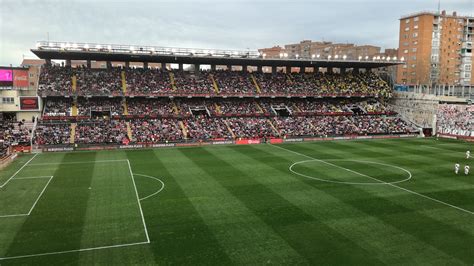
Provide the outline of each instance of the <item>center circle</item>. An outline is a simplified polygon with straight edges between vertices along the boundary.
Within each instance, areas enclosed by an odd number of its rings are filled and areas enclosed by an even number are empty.
[[[324,182],[333,183],[355,185],[382,185],[395,184],[408,181],[412,178],[411,172],[401,167],[389,164],[382,163],[370,161],[345,159],[325,160],[314,159],[310,160],[306,160],[293,163],[289,168],[290,172],[303,177]],[[344,171],[351,172],[363,176],[371,180],[378,179],[364,173],[361,173],[351,169],[345,168],[341,166],[333,164],[329,161],[337,161],[354,162],[362,164],[370,164],[377,165],[399,170],[407,174],[407,175],[404,179],[388,182],[382,180],[373,182],[357,182],[341,181],[322,178],[317,177],[296,171],[294,168],[299,165],[307,164],[312,162],[316,162],[331,166],[335,168],[338,168]]]

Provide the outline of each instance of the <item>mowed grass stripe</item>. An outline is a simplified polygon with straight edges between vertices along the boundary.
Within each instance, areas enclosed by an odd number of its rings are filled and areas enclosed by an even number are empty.
[[[25,163],[29,161],[34,155],[28,154],[20,154],[17,159],[14,160],[8,167],[1,169],[0,170],[0,186],[2,185],[13,175],[22,167],[26,164]],[[21,175],[21,172],[17,173]],[[35,158],[33,161],[37,160]]]
[[[115,161],[117,162],[100,163],[96,164],[92,173],[92,180],[89,189],[89,197],[83,230],[81,245],[84,248],[126,244],[142,242],[146,242],[147,239],[144,228],[132,178],[128,166],[127,161]],[[103,156],[99,152],[96,157],[97,160],[104,160]]]
[[[95,221],[99,227],[102,223],[109,228],[106,236],[108,241],[120,241],[124,243],[142,242],[146,240],[142,223],[133,186],[129,172],[127,162],[128,158],[126,152],[121,150],[112,152],[103,151],[97,152],[96,160],[104,162],[107,160],[119,160],[115,162],[103,163],[98,163],[94,173],[94,178],[91,184],[92,192],[97,185],[104,193],[95,196],[102,197],[97,201],[110,200],[110,203],[95,202],[92,194],[89,200],[86,216],[86,224],[90,223],[92,227],[96,227]],[[80,253],[79,265],[125,265],[136,264],[149,265],[157,263],[154,258],[154,254],[149,244],[121,247],[83,252]],[[91,238],[96,238],[99,242],[101,233],[91,234],[92,230],[82,235],[82,245],[90,244]],[[127,195],[120,195],[126,187]],[[110,215],[108,219],[104,215],[106,212]],[[139,188],[138,178],[136,179],[137,187]],[[148,226],[149,219],[146,219],[147,225]],[[104,206],[92,206],[96,204]],[[121,180],[114,180],[119,177]],[[100,211],[98,208],[104,208]]]
[[[353,186],[350,188],[365,196],[368,200],[364,201],[356,200],[350,200],[342,194],[333,194],[342,201],[370,215],[376,216],[380,219],[406,233],[414,236],[432,246],[466,263],[472,260],[471,250],[458,248],[458,243],[464,243],[469,246],[474,246],[474,239],[471,234],[449,223],[449,219],[443,218],[448,215],[456,215],[458,219],[462,219],[467,222],[473,221],[471,215],[423,198],[389,186],[378,189],[366,186]],[[314,146],[309,147],[301,145],[284,145],[284,147],[297,152],[318,158],[320,153],[327,154],[332,152],[329,150],[321,150]],[[446,215],[434,218],[423,213],[431,209],[443,209]],[[443,228],[442,232],[439,228]]]
[[[168,149],[158,150],[126,151],[127,156],[131,162],[134,173],[144,174],[160,178],[165,182],[166,188],[156,196],[141,202],[146,219],[151,242],[150,247],[154,255],[155,263],[162,264],[196,265],[205,264],[230,264],[231,262],[209,228],[194,207],[190,200],[176,181],[169,169],[176,166],[165,164],[165,158],[169,159]],[[144,196],[148,195],[148,191],[139,190],[140,196]],[[182,158],[174,157],[178,161]],[[192,173],[190,173],[189,178],[192,178]]]
[[[263,221],[250,210],[237,198],[233,195],[192,160],[183,155],[191,150],[188,149],[168,150],[162,159],[177,182],[209,228],[215,236],[226,253],[233,262],[240,265],[273,263],[286,264],[305,264],[309,262],[289,246],[287,242],[281,238]],[[183,157],[177,161],[176,157]]]
[[[327,191],[339,193],[355,200],[360,199],[357,194],[351,193],[350,186],[337,184],[331,184],[314,181],[307,181],[289,173],[288,166],[295,160],[299,160],[296,154],[283,154],[271,147],[263,146],[228,147],[235,152],[241,153],[244,158],[239,166],[245,171],[252,171],[266,173],[255,178],[306,212],[319,219],[328,226],[344,235],[370,252],[372,256],[387,264],[416,262],[425,262],[427,257],[432,261],[444,262],[454,260],[450,256],[408,234],[386,223],[375,216],[371,216],[345,203]],[[410,250],[405,248],[408,242],[411,246]],[[316,183],[313,187],[309,182]]]
[[[241,201],[281,237],[287,241],[289,245],[301,255],[307,258],[311,264],[318,263],[324,264],[328,263],[339,264],[359,263],[380,264],[380,261],[369,256],[369,251],[363,249],[352,241],[300,209],[264,185],[260,184],[253,178],[251,173],[244,173],[232,165],[240,162],[240,156],[236,156],[234,164],[229,163],[221,159],[216,155],[203,148],[189,149],[184,154],[198,165],[232,194]],[[345,250],[353,250],[346,254]]]
[[[17,233],[15,239],[8,250],[6,256],[15,256],[80,249],[81,243],[82,232],[89,194],[88,188],[90,185],[94,168],[94,164],[75,166],[67,165],[58,165],[53,179],[35,209]],[[75,253],[56,255],[54,259],[58,264],[69,263],[72,261],[77,261],[79,254]],[[52,259],[47,256],[34,258],[35,263],[48,263]],[[77,155],[73,154],[65,154],[62,161],[65,162],[77,159]],[[95,160],[95,153],[88,153],[83,155],[82,160]],[[17,259],[15,263],[21,263],[22,259]],[[46,153],[45,157],[49,157]]]
[[[436,154],[427,153],[426,155],[416,154],[419,151],[410,142],[404,143],[385,145],[381,148],[379,143],[364,142],[359,145],[362,151],[367,147],[374,147],[377,149],[384,149],[386,154],[391,154],[396,148],[399,153],[405,154],[404,158],[390,159],[384,160],[396,164],[402,165],[411,169],[415,179],[399,185],[419,192],[423,192],[423,194],[469,210],[474,210],[474,182],[472,178],[463,174],[455,175],[453,169],[455,161],[451,158],[446,157],[444,153]],[[457,156],[460,161],[463,159],[462,154]]]

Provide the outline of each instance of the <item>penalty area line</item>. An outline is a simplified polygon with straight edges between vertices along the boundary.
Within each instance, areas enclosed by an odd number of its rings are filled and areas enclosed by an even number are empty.
[[[357,174],[385,184],[404,191],[433,201],[444,205],[464,212],[469,214],[474,215],[474,212],[454,205],[448,203],[428,196],[408,189],[399,186],[391,183],[384,182],[384,181],[359,172],[336,165],[329,162],[306,155],[292,150],[288,149],[275,145],[270,144],[270,146],[272,146],[292,153],[324,163]]]
[[[122,244],[105,246],[88,248],[79,249],[63,251],[53,252],[42,253],[25,255],[14,256],[4,257],[0,257],[0,261],[5,260],[9,260],[27,258],[43,256],[63,254],[81,252],[99,250],[106,249],[110,249],[123,247],[127,247],[140,245],[149,244],[149,242],[136,242],[138,243]]]

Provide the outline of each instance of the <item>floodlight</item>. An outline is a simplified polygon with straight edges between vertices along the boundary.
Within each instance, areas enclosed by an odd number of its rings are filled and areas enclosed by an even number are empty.
[[[359,61],[362,59],[362,56],[360,56],[358,57]]]
[[[85,49],[89,49],[89,45],[87,44],[85,44],[84,47]]]
[[[343,59],[346,60],[347,56],[345,55],[343,55]]]

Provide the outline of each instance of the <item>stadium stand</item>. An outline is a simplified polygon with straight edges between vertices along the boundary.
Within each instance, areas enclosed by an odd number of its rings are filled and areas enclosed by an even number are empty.
[[[41,145],[51,145],[63,143],[91,144],[152,143],[245,139],[266,139],[279,137],[364,135],[385,134],[404,134],[416,131],[388,107],[384,100],[391,95],[390,87],[374,73],[296,73],[288,74],[282,73],[270,74],[229,71],[199,71],[195,72],[165,71],[154,69],[117,68],[94,70],[81,67],[76,69],[45,66],[41,72],[39,93],[46,98],[42,121],[35,132],[35,143]],[[52,117],[61,123],[47,123]],[[74,89],[73,78],[77,79],[77,89]],[[56,97],[62,94],[73,98]]]
[[[453,135],[470,137],[474,137],[474,108],[470,106],[466,105],[454,104],[441,104],[438,109],[437,116],[437,132],[447,134]]]

